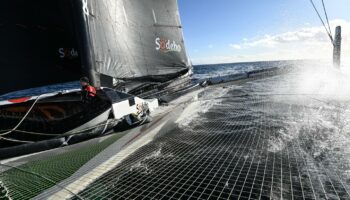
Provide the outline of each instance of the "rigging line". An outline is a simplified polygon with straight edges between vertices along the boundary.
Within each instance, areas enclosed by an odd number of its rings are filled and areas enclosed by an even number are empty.
[[[318,16],[322,23],[331,41],[332,45],[334,45],[334,41],[333,37],[329,31],[326,25],[319,12],[316,6],[313,1],[314,0],[310,0],[311,3]]]
[[[41,96],[38,96],[30,108],[24,116],[20,121],[14,128],[7,132],[3,133],[0,134],[0,138],[3,138],[1,137],[9,134],[13,132],[20,126],[21,126],[21,125],[31,112],[37,103],[41,98],[44,95],[39,95]]]
[[[12,142],[20,143],[27,144],[32,144],[36,142],[30,141],[18,140],[10,138],[0,137],[0,142],[2,140]]]
[[[22,172],[36,176],[45,180],[64,190],[68,191],[70,193],[75,197],[76,197],[80,200],[84,200],[83,199],[80,195],[75,193],[67,188],[63,186],[62,186],[55,181],[51,179],[37,173],[30,171],[25,170],[18,167],[8,165],[0,162],[0,166],[6,167],[11,169],[15,169]]]
[[[325,0],[322,0],[322,3],[324,11],[326,18],[326,19],[328,26],[330,34],[333,35],[332,33],[332,29],[331,29],[328,16],[326,8],[324,1]]]
[[[87,131],[94,130],[92,129],[98,128],[104,126],[110,122],[106,122],[108,123],[104,123],[94,126],[78,131],[65,133],[56,134],[52,133],[47,133],[33,132],[21,130],[15,130],[16,132],[21,133],[29,134],[33,135],[46,136],[58,136],[62,137],[75,135],[86,132]],[[6,132],[10,130],[0,130],[0,132],[6,131]],[[0,135],[1,136],[1,133]],[[1,140],[1,137],[0,138]]]

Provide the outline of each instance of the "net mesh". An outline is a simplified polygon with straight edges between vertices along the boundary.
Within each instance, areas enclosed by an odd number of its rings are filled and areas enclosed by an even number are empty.
[[[0,164],[0,192],[2,189],[4,198],[5,199],[9,198],[14,199],[30,199],[38,195],[45,190],[50,188],[58,184],[63,180],[69,177],[82,166],[95,156],[117,140],[123,135],[119,134],[108,138],[104,141],[100,143],[88,145],[81,148],[69,150],[57,153],[52,151],[52,155],[46,156],[46,158],[28,162],[18,166],[13,166],[5,164]],[[69,193],[68,189],[66,192]]]
[[[199,100],[192,104],[198,104],[199,112],[179,122],[178,126],[165,134],[159,135],[147,145],[141,147],[111,170],[100,169],[100,176],[91,184],[71,198],[96,199],[350,199],[349,148],[348,134],[350,110],[346,101],[332,101],[322,95],[304,94],[289,94],[282,90],[276,90],[276,86],[286,88],[290,93],[294,78],[283,76],[259,80],[231,88],[214,88],[215,91],[223,90],[227,92],[221,97],[210,97],[210,89],[200,96]],[[25,199],[52,186],[52,182],[24,174],[14,168],[1,174],[1,186],[6,188],[1,194],[8,195],[14,199]],[[57,182],[69,175],[79,167],[70,167],[87,152],[79,154],[75,154],[69,159],[54,157],[46,162],[39,161],[40,165],[28,164],[20,167],[30,171],[34,171]],[[95,152],[79,163],[84,163],[99,152]],[[113,142],[109,142],[104,148]]]
[[[139,199],[349,199],[349,186],[350,180],[347,173],[349,168],[347,140],[330,139],[346,133],[347,109],[345,101],[342,106],[326,103],[326,98],[319,95],[289,94],[276,94],[275,87],[277,83],[281,87],[291,87],[291,77],[281,77],[247,83],[240,87],[232,89],[218,103],[202,94],[202,106],[210,102],[213,107],[207,112],[201,114],[185,126],[180,126],[167,134],[161,136],[150,144],[142,148],[127,159],[121,164],[101,177],[79,195],[88,199],[112,198]]]

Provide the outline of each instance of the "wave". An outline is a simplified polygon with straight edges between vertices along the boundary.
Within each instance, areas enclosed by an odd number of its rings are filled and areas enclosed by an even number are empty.
[[[196,79],[205,79],[224,76],[229,75],[244,73],[252,71],[277,67],[283,67],[288,66],[292,67],[301,63],[304,63],[304,61],[267,61],[263,62],[259,62],[239,63],[224,64],[206,65],[202,65],[194,66],[194,73],[193,78]]]
[[[193,126],[195,122],[196,124],[201,123],[201,120],[197,120],[201,117],[201,114],[207,113],[211,108],[221,103],[222,101],[221,97],[225,96],[229,91],[238,87],[232,86],[231,87],[219,88],[213,88],[207,89],[195,96],[192,101],[186,108],[176,122],[179,126],[181,128],[189,128]]]
[[[350,155],[350,70],[345,66],[340,70],[334,69],[330,63],[310,62],[296,65],[296,70],[289,74],[270,77],[245,84],[239,87],[221,91],[214,91],[211,96],[207,94],[207,99],[214,98],[210,101],[198,101],[190,107],[180,124],[184,128],[189,129],[213,119],[212,116],[222,116],[222,126],[234,126],[233,130],[240,130],[247,134],[257,130],[266,136],[266,151],[275,155],[284,155],[288,152],[299,156],[300,173],[306,175],[310,169],[317,177],[325,185],[330,182],[339,182],[340,178],[346,182],[350,181],[350,164],[348,155]],[[228,132],[224,129],[215,134],[239,134],[235,132]],[[219,97],[229,97],[222,101]],[[326,191],[327,195],[331,196],[331,191]],[[215,93],[223,91],[222,95]],[[317,191],[322,191],[322,188],[317,188]]]
[[[309,170],[326,174],[326,178],[319,174],[318,177],[325,185],[329,182],[343,180],[350,181],[350,164],[348,156],[350,152],[349,148],[350,143],[350,74],[346,68],[341,70],[334,69],[331,64],[319,63],[315,63],[312,65],[301,65],[296,72],[262,81],[257,81],[249,86],[259,92],[256,95],[261,95],[259,101],[272,102],[265,105],[264,114],[272,124],[276,123],[280,125],[269,138],[268,147],[268,152],[280,153],[288,149],[293,149],[304,157],[304,163],[300,164],[302,165],[305,173]]]

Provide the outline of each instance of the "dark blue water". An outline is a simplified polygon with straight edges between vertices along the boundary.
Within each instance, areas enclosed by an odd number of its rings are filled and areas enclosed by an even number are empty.
[[[269,62],[262,62],[240,63],[223,64],[207,65],[198,65],[193,68],[194,72],[193,79],[204,79],[221,76],[228,75],[236,74],[238,73],[247,72],[259,69],[265,69],[269,68],[291,66],[296,64],[296,61],[271,61]],[[58,92],[64,90],[76,89],[80,87],[78,81],[76,82],[47,86],[31,89],[9,93],[4,95],[0,96],[0,101],[9,99],[30,96],[36,96],[47,93]]]
[[[193,78],[196,79],[204,79],[216,77],[241,73],[248,72],[261,69],[265,69],[279,67],[283,67],[299,65],[302,62],[306,62],[304,61],[267,61],[263,62],[256,62],[236,63],[224,64],[204,65],[200,65],[194,66],[194,74]]]
[[[40,87],[36,88],[19,91],[13,92],[0,96],[0,101],[9,99],[22,97],[33,96],[38,96],[42,94],[58,92],[60,91],[67,90],[76,89],[80,87],[79,84],[78,80],[77,82],[73,82],[62,84],[53,85]]]

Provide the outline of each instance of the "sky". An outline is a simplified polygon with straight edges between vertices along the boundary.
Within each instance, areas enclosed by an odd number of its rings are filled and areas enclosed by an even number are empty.
[[[305,59],[317,59],[330,60],[332,57],[332,45],[326,33],[309,0],[178,0],[184,33],[187,52],[193,64],[208,64],[276,60]],[[347,61],[350,56],[350,0],[324,0],[326,5],[333,33],[336,26],[341,24],[343,35],[343,59]],[[322,8],[321,0],[313,0],[321,12]]]

